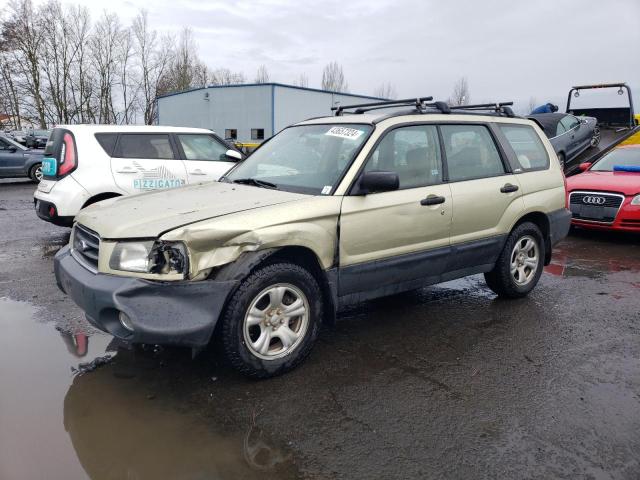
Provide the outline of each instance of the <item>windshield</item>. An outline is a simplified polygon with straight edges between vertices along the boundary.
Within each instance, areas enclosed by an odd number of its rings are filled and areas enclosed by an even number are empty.
[[[372,130],[372,126],[359,124],[324,124],[322,125],[304,125],[287,128],[268,141],[234,169],[225,177],[225,181],[233,181],[246,183],[249,178],[253,184],[264,182],[282,190],[300,193],[317,194],[330,194],[355,155],[366,140]]]
[[[613,166],[634,167],[640,167],[640,148],[619,148],[612,151],[606,155],[596,163],[594,165],[591,169],[593,171],[613,171]]]
[[[34,130],[33,133],[34,136],[46,136],[48,137],[50,132],[47,130]]]

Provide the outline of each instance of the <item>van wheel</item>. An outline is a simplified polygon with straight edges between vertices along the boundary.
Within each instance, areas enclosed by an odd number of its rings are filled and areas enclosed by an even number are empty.
[[[225,356],[231,365],[245,375],[255,378],[266,378],[282,374],[294,368],[308,356],[317,337],[321,323],[323,306],[321,291],[317,281],[308,271],[297,265],[289,263],[277,263],[260,268],[249,275],[231,297],[222,318],[221,340],[223,345]]]
[[[493,270],[485,274],[485,280],[490,289],[499,296],[509,298],[520,298],[525,296],[536,286],[543,271],[544,253],[544,241],[539,228],[534,223],[524,222],[516,227],[510,234]]]
[[[29,171],[29,178],[34,182],[39,183],[42,179],[43,176],[42,171],[42,165],[39,163],[32,166]]]

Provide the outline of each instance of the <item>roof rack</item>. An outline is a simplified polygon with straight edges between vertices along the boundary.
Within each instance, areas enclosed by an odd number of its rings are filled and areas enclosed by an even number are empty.
[[[428,96],[424,97],[397,100],[393,100],[369,103],[359,104],[331,107],[331,111],[335,111],[335,116],[341,116],[346,109],[357,109],[351,113],[361,114],[371,110],[386,108],[390,108],[398,106],[414,106],[418,109],[422,109],[427,105],[424,103],[433,100],[433,96]]]
[[[445,102],[439,101],[427,103],[434,99],[432,96],[399,100],[393,100],[369,103],[332,107],[331,110],[335,112],[335,116],[341,116],[347,110],[355,110],[347,113],[362,114],[372,110],[405,106],[415,106],[417,113],[427,113],[428,108],[435,109],[441,113],[448,114],[454,110],[477,111],[492,111],[499,115],[504,115],[508,117],[516,117],[511,107],[514,102],[506,102],[451,106]]]
[[[500,102],[498,103],[491,103],[468,105],[464,105],[454,106],[448,107],[452,110],[473,110],[471,111],[486,110],[493,111],[499,114],[503,114],[509,117],[516,117],[511,107],[513,106],[513,102]]]

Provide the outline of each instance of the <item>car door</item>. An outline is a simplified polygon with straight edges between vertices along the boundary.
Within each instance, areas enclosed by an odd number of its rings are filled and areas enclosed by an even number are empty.
[[[187,175],[184,163],[180,159],[169,133],[121,133],[118,138],[111,161],[111,169],[115,183],[119,188],[127,193],[140,193],[146,191],[179,187],[187,183]]]
[[[467,124],[444,124],[440,127],[444,146],[448,176],[453,202],[453,208],[450,240],[452,253],[446,269],[451,272],[493,263],[501,250],[507,232],[523,208],[522,194],[519,182],[515,175],[511,174],[505,156],[498,147],[488,124]]]
[[[0,140],[0,176],[6,177],[17,176],[21,176],[25,174],[25,157],[22,149],[1,137]]]
[[[348,195],[344,197],[341,210],[339,248],[340,276],[340,295],[391,288],[394,284],[413,281],[429,277],[438,278],[443,270],[449,250],[449,231],[452,213],[451,191],[444,181],[441,153],[436,125],[412,125],[395,128],[386,133],[374,148],[366,161],[363,172],[380,170],[397,172],[400,181],[398,190],[364,195]]]
[[[179,133],[175,135],[177,145],[185,164],[187,175],[187,181],[191,184],[217,180],[235,164],[226,154],[230,147],[216,138],[213,134],[199,133]]]

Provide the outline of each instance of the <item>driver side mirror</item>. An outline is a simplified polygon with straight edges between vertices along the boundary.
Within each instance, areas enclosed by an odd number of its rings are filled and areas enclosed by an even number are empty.
[[[230,149],[226,151],[224,155],[227,160],[234,161],[238,161],[243,160],[243,156],[241,153],[231,149]]]
[[[591,167],[592,163],[588,162],[584,162],[584,163],[579,164],[579,170],[583,172],[587,170]]]
[[[359,194],[378,193],[395,190],[399,190],[399,178],[396,172],[386,171],[369,171],[362,174],[359,184]]]

